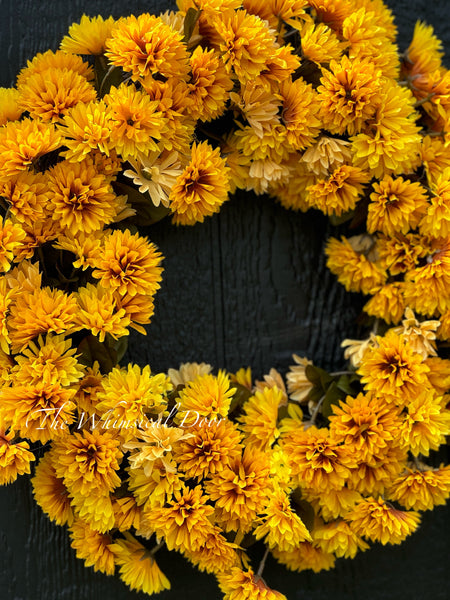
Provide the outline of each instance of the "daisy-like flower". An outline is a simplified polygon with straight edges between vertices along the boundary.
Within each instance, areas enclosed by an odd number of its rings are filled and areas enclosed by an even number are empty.
[[[22,116],[22,110],[19,106],[18,102],[19,96],[19,91],[15,88],[6,88],[0,87],[0,126],[4,125],[9,121],[16,121]]]
[[[73,509],[75,517],[84,521],[89,528],[98,533],[105,534],[114,528],[115,524],[115,516],[111,496],[106,492],[99,491],[86,496],[71,493],[72,498],[71,505]]]
[[[111,548],[112,538],[108,533],[100,533],[94,530],[86,523],[81,519],[77,518],[70,526],[71,547],[75,550],[77,558],[83,560],[86,567],[93,567],[94,571],[98,571],[109,575],[113,575],[115,570],[115,556]]]
[[[0,194],[8,203],[10,211],[14,218],[21,223],[29,221],[41,220],[45,218],[44,216],[47,202],[47,179],[40,173],[33,173],[24,171],[19,174],[10,178],[2,184],[0,182]]]
[[[278,411],[284,400],[284,392],[277,387],[265,387],[262,391],[258,390],[245,403],[243,407],[243,415],[239,417],[240,428],[244,434],[246,443],[257,449],[267,451],[279,436],[280,432],[277,426],[278,415]]]
[[[333,214],[339,215],[355,208],[357,202],[370,178],[369,174],[356,167],[343,164],[330,173],[326,179],[320,179],[313,185],[308,187],[308,203],[328,215]]]
[[[147,333],[143,325],[149,324],[154,313],[154,304],[153,297],[139,294],[134,296],[127,294],[123,296],[116,292],[113,295],[116,305],[117,311],[125,310],[125,315],[130,321],[129,326],[143,335]]]
[[[84,367],[77,360],[76,349],[71,347],[71,339],[66,339],[63,335],[55,336],[51,334],[47,334],[45,341],[41,335],[38,339],[38,344],[31,342],[21,355],[16,355],[15,359],[17,364],[12,371],[14,380],[23,384],[41,381],[52,384],[59,382],[63,387],[72,385],[78,382],[84,375]]]
[[[88,234],[101,229],[112,222],[117,214],[116,197],[110,185],[110,180],[98,172],[90,161],[84,160],[77,163],[72,163],[67,161],[59,162],[49,171],[48,182],[48,197],[52,218],[56,221],[73,236],[80,232]]]
[[[37,118],[44,121],[57,122],[72,107],[80,102],[86,103],[96,99],[96,91],[93,85],[87,81],[84,77],[75,71],[51,68],[44,71],[39,71],[28,77],[26,81],[18,87],[19,95],[19,106],[23,111],[27,111],[32,118]]]
[[[377,336],[377,346],[368,348],[364,355],[362,363],[357,372],[361,375],[361,382],[367,391],[371,391],[380,396],[392,397],[401,404],[414,399],[427,383],[426,373],[430,370],[423,361],[423,356],[415,351],[409,346],[407,337],[397,334],[394,330],[389,330],[384,337]]]
[[[25,291],[16,297],[10,309],[10,314],[8,323],[13,352],[23,351],[28,345],[31,340],[41,334],[49,332],[60,334],[71,331],[74,325],[77,308],[76,298],[72,295],[67,295],[60,290],[53,290],[48,287],[36,288],[33,292]]]
[[[419,527],[420,517],[418,513],[413,511],[404,511],[398,510],[381,498],[376,499],[370,496],[359,501],[355,507],[345,518],[355,533],[370,541],[380,541],[383,545],[390,544],[400,544],[406,537],[414,532]]]
[[[105,236],[100,252],[94,258],[95,269],[93,273],[93,277],[100,280],[101,285],[123,295],[128,294],[132,296],[139,294],[153,295],[160,287],[162,269],[160,265],[162,258],[161,253],[157,251],[156,246],[137,234],[132,235],[128,229],[124,231],[117,230]]]
[[[129,364],[127,369],[115,367],[102,382],[102,388],[97,395],[99,403],[96,408],[103,413],[104,427],[112,426],[114,421],[133,422],[136,427],[139,421],[144,419],[144,413],[149,412],[159,414],[164,410],[167,404],[166,394],[173,388],[167,376],[161,373],[152,375],[148,365],[142,369],[137,365]]]
[[[253,533],[257,539],[265,538],[264,541],[270,548],[277,548],[283,551],[288,551],[292,550],[302,542],[307,541],[312,541],[311,535],[303,522],[297,514],[291,509],[289,497],[284,490],[277,488],[271,496],[267,505],[260,516],[257,521],[258,524]]]
[[[144,517],[156,532],[157,536],[164,539],[169,550],[176,549],[181,551],[186,550],[199,550],[204,544],[213,527],[208,517],[214,512],[214,508],[207,503],[208,497],[204,495],[200,485],[192,489],[183,486],[182,490],[174,492],[174,498],[167,501],[165,506],[154,507],[149,511],[144,511]]]
[[[27,60],[27,67],[21,70],[17,78],[17,86],[24,84],[29,77],[38,72],[42,72],[51,69],[66,69],[70,71],[75,71],[89,81],[94,79],[94,73],[92,67],[79,56],[59,50],[55,52],[50,49],[44,53],[38,53],[31,61]]]
[[[318,89],[321,110],[320,114],[323,120],[323,126],[333,134],[342,134],[348,132],[349,136],[358,133],[375,112],[376,108],[375,100],[378,96],[381,87],[380,78],[380,72],[370,59],[350,61],[348,57],[343,56],[340,63],[331,60],[329,70],[323,69],[321,84]]]
[[[341,445],[340,441],[332,436],[329,429],[312,426],[305,430],[298,429],[290,432],[283,437],[282,448],[288,456],[293,475],[299,486],[319,491],[331,488],[342,488],[349,476],[349,468],[356,466],[352,448]]]
[[[241,530],[244,534],[251,529],[252,524],[258,513],[262,512],[268,501],[268,497],[271,493],[270,484],[270,464],[267,454],[247,446],[241,456],[231,461],[229,465],[212,476],[206,483],[206,490],[211,499],[215,502],[216,519],[224,531],[236,531]]]
[[[42,156],[57,149],[63,144],[63,139],[59,131],[52,125],[35,120],[26,118],[18,122],[9,121],[0,131],[0,166],[1,174],[0,179],[4,180],[12,176],[20,174],[23,171],[31,170],[35,167]]]
[[[146,13],[138,16],[131,15],[118,21],[111,32],[111,36],[106,42],[106,56],[113,65],[121,67],[125,71],[130,73],[133,81],[150,76],[162,76],[166,78],[185,78],[188,71],[188,56],[185,44],[182,41],[182,35],[164,22],[161,18]]]
[[[445,466],[441,464],[439,468],[431,469],[424,466],[419,470],[408,468],[404,473],[394,480],[388,491],[388,498],[398,502],[407,509],[420,510],[431,510],[436,506],[445,504],[450,495],[450,466]]]
[[[264,580],[259,576],[254,573],[252,569],[245,571],[239,567],[234,567],[229,571],[218,575],[219,586],[224,595],[224,600],[287,600],[286,596],[279,592],[268,587]]]
[[[137,439],[142,441],[133,440],[124,444],[122,449],[134,451],[128,457],[130,465],[130,469],[142,468],[147,478],[151,475],[155,462],[160,461],[164,466],[167,472],[176,471],[172,459],[172,455],[175,445],[184,439],[191,437],[191,434],[182,429],[155,422],[150,424],[145,430],[140,430],[136,431],[135,435]]]
[[[92,431],[84,430],[80,433],[76,432],[55,441],[52,448],[53,462],[57,477],[63,480],[71,495],[77,498],[92,496],[99,498],[108,494],[122,482],[118,474],[122,453],[119,448],[119,441],[115,439],[107,432],[103,432],[93,429]]]
[[[362,236],[356,236],[351,238],[342,238],[340,241],[335,238],[330,238],[327,244],[326,253],[328,255],[327,266],[331,272],[337,275],[339,282],[344,286],[347,291],[361,292],[367,294],[372,294],[385,283],[387,275],[382,266],[371,251],[374,245],[373,241],[370,237]]]
[[[345,163],[351,163],[351,156],[350,145],[348,141],[323,135],[314,144],[305,150],[301,159],[306,165],[309,171],[322,178],[327,178],[329,174]]]
[[[174,448],[174,458],[178,469],[184,473],[187,479],[196,478],[200,480],[221,471],[240,456],[242,451],[241,440],[241,434],[234,423],[225,418],[220,420],[192,426],[187,430],[190,435],[186,436],[178,441]]]
[[[75,318],[75,330],[88,329],[93,335],[98,337],[100,342],[104,341],[107,334],[111,335],[115,339],[125,336],[129,334],[128,328],[130,324],[130,319],[123,308],[118,308],[112,291],[104,288],[100,285],[95,285],[87,283],[86,287],[80,287],[75,294],[77,302],[78,308]]]
[[[271,58],[277,46],[274,38],[267,24],[257,16],[249,14],[246,10],[239,9],[232,13],[225,14],[223,19],[214,22],[214,26],[221,39],[219,48],[228,72],[233,71],[240,82],[244,84],[259,75],[266,67],[266,61]]]
[[[54,458],[51,451],[45,454],[40,460],[35,470],[35,475],[31,480],[34,498],[45,514],[58,525],[67,525],[70,527],[73,523],[74,517],[70,502],[69,493],[62,480],[57,477],[55,469],[52,462]]]
[[[119,155],[125,160],[130,157],[135,158],[140,154],[145,154],[156,151],[167,129],[166,120],[158,109],[158,102],[153,100],[145,93],[136,89],[134,85],[123,83],[118,87],[112,87],[109,93],[103,99],[109,109],[111,133],[111,144]]]
[[[79,23],[73,23],[69,28],[68,34],[61,40],[60,48],[63,52],[85,55],[100,55],[104,53],[106,40],[110,37],[111,31],[115,23],[114,19],[110,17],[104,20],[101,16],[89,17],[83,14]]]
[[[186,386],[179,392],[178,403],[178,412],[176,416],[176,420],[181,426],[194,425],[201,420],[221,419],[226,417],[230,407],[231,401],[236,389],[231,386],[228,375],[223,371],[219,371],[218,375],[207,374],[196,377],[195,381],[188,382]]]
[[[45,443],[49,440],[59,436],[74,420],[74,412],[75,406],[72,400],[75,390],[62,388],[60,383],[48,384],[41,381],[35,384],[15,385],[8,387],[3,387],[0,392],[0,398],[2,407],[1,412],[3,422],[19,433],[21,437],[26,438],[33,442],[39,441]]]
[[[398,177],[394,179],[390,176],[385,176],[380,182],[372,184],[374,191],[370,196],[371,201],[368,208],[367,229],[369,233],[380,231],[389,236],[395,236],[399,234],[405,234],[411,229],[415,229],[427,210],[428,202],[426,191],[420,183]]]
[[[294,359],[295,365],[290,366],[288,373],[286,374],[286,378],[289,396],[291,400],[301,403],[305,401],[307,396],[314,385],[307,379],[305,370],[308,365],[312,365],[312,361],[310,361],[305,357],[301,357],[293,353],[292,358]]]
[[[64,146],[68,148],[62,153],[67,159],[74,162],[79,161],[92,151],[97,149],[108,156],[112,147],[110,139],[111,133],[110,115],[106,105],[103,101],[92,101],[88,103],[79,103],[68,111],[58,126],[59,131],[64,137]]]
[[[404,417],[404,422],[401,429],[403,442],[414,456],[421,454],[428,456],[431,450],[437,450],[441,444],[445,444],[445,437],[450,434],[450,410],[443,407],[441,398],[434,396],[431,392],[424,391],[412,399],[407,405],[407,412]]]
[[[364,542],[361,537],[354,532],[348,523],[341,519],[320,525],[314,528],[314,544],[327,553],[333,554],[337,557],[354,558],[358,551],[363,551],[369,548],[369,545]]]
[[[281,117],[286,129],[286,135],[287,141],[293,150],[301,150],[311,145],[319,133],[321,124],[318,117],[319,107],[319,99],[311,84],[306,83],[301,77],[294,81],[286,80],[281,82],[279,93],[282,99],[282,104]]]
[[[434,320],[419,322],[416,318],[413,311],[407,306],[401,326],[394,329],[395,332],[406,337],[410,346],[414,352],[421,354],[425,360],[429,356],[436,356],[436,332],[440,325],[440,320]]]
[[[156,460],[152,470],[150,476],[145,475],[143,468],[127,469],[129,474],[128,487],[133,494],[137,504],[145,511],[150,511],[156,506],[164,506],[167,501],[172,498],[175,491],[180,491],[185,484],[177,471],[175,462],[168,471],[161,461]],[[141,522],[142,535],[149,537],[155,532],[147,523]]]
[[[309,569],[316,573],[333,568],[335,564],[335,555],[324,551],[320,548],[315,546],[310,542],[301,542],[295,549],[287,552],[283,551],[276,548],[272,550],[273,556],[288,569],[293,571],[300,572]]]
[[[139,191],[144,194],[148,192],[153,203],[157,208],[161,203],[165,208],[169,207],[170,203],[169,197],[174,186],[183,169],[180,158],[178,153],[166,151],[162,153],[156,151],[144,156],[140,155],[139,159],[127,158],[133,169],[124,170],[123,174],[133,180],[134,185],[138,186]]]
[[[373,316],[378,319],[382,319],[387,323],[398,324],[400,321],[406,308],[404,295],[405,291],[405,283],[401,281],[396,281],[383,285],[362,308],[368,315]]]
[[[339,62],[342,54],[346,46],[339,38],[333,30],[324,23],[311,21],[303,24],[300,31],[301,39],[302,56],[309,60],[318,64],[325,63],[329,63],[333,61]]]
[[[228,176],[229,170],[221,156],[218,148],[213,149],[206,141],[198,144],[194,143],[191,149],[191,158],[189,163],[178,177],[169,198],[171,211],[174,213],[173,220],[176,224],[192,225],[198,222],[203,222],[205,217],[213,214],[219,211],[222,204],[227,200],[230,187]]]
[[[150,595],[155,594],[170,588],[170,582],[160,569],[152,554],[129,533],[125,532],[125,539],[118,539],[112,544],[108,546],[109,551],[113,553],[115,562],[119,566],[120,578],[133,590],[137,590]]]
[[[380,448],[386,447],[396,436],[402,422],[398,409],[391,404],[387,404],[374,396],[360,394],[355,398],[348,396],[344,402],[332,406],[333,414],[329,417],[330,423],[330,431],[336,440],[341,441],[346,445],[352,446],[353,452],[363,461],[370,460],[374,453]]]
[[[0,428],[0,485],[8,484],[16,480],[19,475],[30,474],[30,463],[35,460],[34,454],[29,451],[29,444],[24,441],[14,441],[15,434],[12,429],[8,434]]]
[[[226,102],[228,98],[228,92],[233,88],[233,83],[227,72],[219,54],[212,50],[204,49],[199,45],[190,56],[191,77],[191,81],[188,85],[190,97],[193,101],[189,111],[195,120],[209,121],[218,117],[224,112]]]

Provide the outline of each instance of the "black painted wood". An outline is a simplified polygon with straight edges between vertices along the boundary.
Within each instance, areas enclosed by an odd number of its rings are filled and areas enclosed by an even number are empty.
[[[166,256],[163,284],[157,299],[156,313],[146,338],[133,335],[128,359],[143,364],[149,362],[155,371],[178,365],[181,361],[202,361],[231,369],[251,365],[258,378],[272,366],[286,370],[293,352],[305,354],[327,368],[341,366],[340,339],[356,334],[355,318],[360,310],[360,297],[346,294],[324,267],[323,243],[330,230],[325,219],[316,213],[301,215],[287,212],[267,198],[239,194],[224,205],[222,212],[195,228],[175,228],[165,221],[145,231]],[[450,596],[447,561],[450,552],[448,508],[443,507],[424,515],[422,527],[400,547],[376,547],[350,561],[339,560],[335,570],[315,575],[311,573],[293,574],[269,560],[266,572],[268,582],[294,600],[359,600],[363,598],[370,600],[447,600]],[[16,485],[0,488],[0,600],[81,600],[145,598],[143,594],[132,593],[119,580],[92,572],[76,559],[64,528],[54,526],[33,503],[28,480],[23,477]],[[146,11],[154,13],[175,5],[157,0],[82,0],[38,2],[34,0],[0,0],[0,85],[11,86],[19,68],[37,52],[56,47],[72,22],[78,21],[83,13],[119,16]],[[449,0],[391,0],[389,4],[395,9],[402,48],[406,47],[417,18],[431,22],[450,52]],[[179,555],[161,551],[161,566],[172,583],[172,590],[158,596],[164,600],[209,598],[213,600],[221,598],[213,578],[193,571]]]

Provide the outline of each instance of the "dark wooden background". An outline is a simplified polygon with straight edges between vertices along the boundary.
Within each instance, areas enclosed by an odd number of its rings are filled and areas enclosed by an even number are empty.
[[[147,337],[132,336],[128,359],[143,365],[149,363],[155,372],[188,361],[205,361],[228,370],[250,365],[258,378],[274,366],[285,372],[291,362],[291,353],[305,354],[326,368],[338,368],[342,363],[339,341],[357,333],[355,319],[361,308],[361,299],[343,292],[325,268],[323,245],[331,230],[320,214],[297,215],[286,211],[267,198],[240,194],[228,201],[220,214],[193,228],[175,228],[165,221],[145,231],[166,256],[163,286],[157,298],[157,310]],[[399,547],[376,547],[351,561],[340,559],[332,572],[292,574],[269,559],[265,579],[292,600],[404,600],[449,600],[450,592],[448,569],[450,516],[446,506],[424,515],[420,530]],[[13,485],[0,488],[0,600],[120,600],[147,597],[130,591],[117,579],[93,572],[76,559],[65,529],[52,525],[34,504],[26,477]],[[164,1],[121,0],[0,0],[0,87],[13,85],[17,72],[36,52],[55,48],[71,23],[79,20],[82,14],[117,16],[148,11],[155,13],[175,5]],[[407,46],[417,18],[432,23],[450,53],[449,0],[389,0],[397,16],[401,49]],[[207,598],[213,600],[221,598],[213,578],[193,571],[180,556],[161,551],[161,565],[172,583],[172,590],[158,596],[163,600]]]

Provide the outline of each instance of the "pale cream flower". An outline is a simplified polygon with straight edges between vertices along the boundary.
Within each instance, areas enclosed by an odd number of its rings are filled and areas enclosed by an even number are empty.
[[[361,365],[364,355],[366,351],[369,347],[374,347],[378,345],[375,334],[371,332],[370,337],[364,340],[345,339],[341,344],[341,347],[346,349],[344,353],[344,358],[350,362],[350,364],[353,368],[357,368]]]
[[[351,164],[351,145],[349,141],[323,136],[319,140],[305,151],[302,157],[302,161],[307,165],[308,170],[321,177],[328,177],[329,173],[332,172],[344,163]]]
[[[272,388],[277,387],[282,393],[282,398],[280,402],[280,406],[287,404],[288,400],[285,384],[280,373],[276,369],[272,368],[268,375],[264,375],[264,381],[255,381],[255,390],[262,392],[266,388]]]
[[[417,353],[421,354],[425,360],[429,356],[437,356],[435,341],[436,337],[436,331],[440,325],[440,320],[431,320],[420,322],[417,320],[412,310],[408,306],[405,310],[404,319],[401,326],[396,327],[394,330],[397,334],[405,336],[408,340],[409,346]]]
[[[296,365],[290,366],[290,370],[286,375],[289,396],[291,400],[301,403],[305,401],[313,385],[306,376],[305,370],[308,365],[312,365],[313,363],[305,357],[300,357],[295,354],[292,355]]]
[[[205,363],[182,363],[178,370],[172,368],[168,370],[168,375],[175,389],[179,385],[184,385],[195,380],[199,376],[209,374],[212,370],[212,366]]]

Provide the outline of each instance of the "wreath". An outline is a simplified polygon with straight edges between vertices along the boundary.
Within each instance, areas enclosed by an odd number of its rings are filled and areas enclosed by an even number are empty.
[[[0,194],[3,219],[0,228],[0,377],[0,482],[5,485],[30,472],[35,500],[56,525],[67,526],[77,557],[108,576],[117,572],[129,587],[153,595],[171,586],[157,563],[157,550],[163,546],[178,552],[199,569],[215,575],[226,600],[286,598],[262,578],[267,554],[293,571],[331,569],[338,557],[352,558],[372,543],[399,544],[419,527],[420,513],[445,503],[450,494],[450,467],[439,463],[436,452],[450,432],[448,343],[450,330],[450,74],[442,65],[442,45],[430,27],[418,21],[408,51],[399,54],[391,11],[379,0],[178,0],[179,11],[106,19],[85,17],[71,26],[58,51],[39,53],[20,71],[15,88],[0,89]],[[348,291],[366,294],[367,335],[363,340],[343,340],[348,369],[330,373],[297,354],[285,377],[274,369],[258,382],[247,367],[232,373],[201,363],[186,363],[163,374],[135,365],[119,366],[131,328],[145,335],[162,277],[162,254],[137,228],[169,217],[176,226],[192,226],[213,215],[237,188],[268,195],[292,211],[320,210],[346,234],[326,242],[327,265]],[[248,549],[258,542],[266,547],[260,566],[251,564]]]

